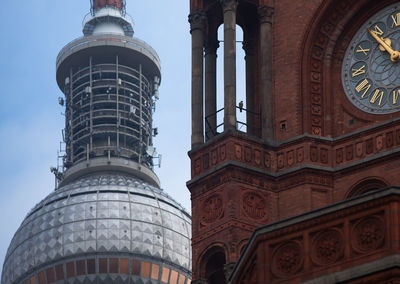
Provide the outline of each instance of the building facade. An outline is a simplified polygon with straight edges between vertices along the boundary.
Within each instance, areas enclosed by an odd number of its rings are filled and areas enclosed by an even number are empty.
[[[60,154],[61,166],[52,169],[57,182],[56,190],[46,197],[30,211],[13,238],[5,258],[1,284],[94,283],[191,283],[191,218],[186,211],[160,188],[160,183],[152,168],[158,159],[152,139],[156,132],[152,124],[152,117],[161,79],[160,61],[157,54],[149,45],[133,36],[133,25],[125,10],[126,4],[124,0],[92,0],[91,12],[85,20],[83,30],[84,36],[69,43],[61,50],[57,58],[57,83],[64,96],[59,98],[59,104],[65,108],[65,128],[63,132],[64,152]]]
[[[192,199],[192,218],[193,280],[197,283],[398,283],[399,243],[398,199],[400,134],[399,97],[400,75],[400,5],[398,1],[348,0],[279,0],[191,0],[190,23],[192,43],[192,119],[191,180],[187,183]],[[239,26],[243,31],[246,73],[246,101],[238,103],[236,89],[236,31]],[[216,78],[216,52],[223,41],[223,109],[217,109]],[[239,121],[237,113],[246,111],[246,121]],[[216,114],[223,112],[223,122],[217,122]],[[217,36],[220,25],[224,31],[223,39]],[[239,131],[238,125],[245,125],[245,131]]]

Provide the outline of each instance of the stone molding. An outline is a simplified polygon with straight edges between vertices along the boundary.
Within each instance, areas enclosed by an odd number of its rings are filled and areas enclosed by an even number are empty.
[[[390,217],[396,214],[399,203],[400,188],[393,188],[372,192],[307,213],[262,227],[255,230],[230,277],[230,283],[243,283],[239,281],[245,276],[249,264],[255,253],[261,259],[271,259],[270,271],[264,276],[272,283],[281,281],[290,282],[294,279],[310,280],[309,283],[337,283],[338,278],[330,276],[335,274],[346,280],[357,278],[397,266],[399,258],[397,251],[390,244],[396,241],[399,229],[398,220]],[[357,270],[357,275],[341,271],[343,266],[350,267],[347,271],[354,271],[358,267],[365,267],[361,270]],[[302,254],[302,248],[310,248],[310,254]],[[370,263],[377,263],[376,267],[371,266]],[[391,263],[384,260],[391,258]],[[383,255],[390,257],[382,259]],[[308,264],[303,266],[302,261]],[[331,281],[324,282],[323,279]],[[304,260],[300,259],[303,255]]]
[[[224,14],[225,12],[232,11],[236,12],[237,7],[238,3],[238,0],[219,0],[220,3],[223,9]]]
[[[308,168],[320,169],[329,172],[336,172],[367,162],[382,158],[400,151],[400,119],[371,129],[366,129],[348,136],[331,139],[326,139],[315,136],[302,136],[295,139],[272,146],[266,145],[260,140],[248,138],[244,139],[239,135],[226,135],[214,140],[211,140],[200,149],[189,153],[192,165],[192,179],[190,183],[195,182],[198,178],[216,171],[221,166],[229,162],[239,163],[248,168],[263,172],[273,177]]]
[[[273,22],[274,8],[269,6],[263,5],[261,6],[259,6],[257,10],[258,18],[261,24],[266,23],[272,24]]]
[[[210,54],[216,55],[216,52],[217,50],[220,46],[219,41],[215,39],[206,39],[205,43],[204,52],[205,50],[205,55]]]
[[[199,30],[204,31],[205,29],[206,21],[206,17],[203,11],[197,11],[192,13],[188,16],[188,20],[190,24],[190,30],[191,34],[194,30]]]

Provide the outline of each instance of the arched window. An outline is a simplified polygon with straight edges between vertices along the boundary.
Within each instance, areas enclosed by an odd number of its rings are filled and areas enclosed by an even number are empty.
[[[237,123],[237,130],[243,132],[247,132],[246,117],[246,96],[246,86],[245,53],[243,49],[243,40],[244,36],[242,28],[238,25],[236,25],[236,107],[242,106],[242,109],[238,108],[236,109]],[[219,46],[217,50],[217,90],[217,110],[220,110],[224,108],[224,27],[222,23],[217,30]],[[223,132],[223,126],[224,112],[222,111],[217,113],[217,125],[221,125],[217,132]]]
[[[226,262],[225,250],[221,247],[213,247],[207,251],[203,258],[202,262],[203,272],[204,273],[203,277],[206,279],[208,284],[222,284],[226,283],[224,269]]]
[[[357,182],[356,184],[351,187],[347,194],[346,199],[364,194],[368,192],[373,191],[378,189],[382,189],[389,186],[388,185],[388,184],[382,180],[378,178],[368,178],[368,179]]]

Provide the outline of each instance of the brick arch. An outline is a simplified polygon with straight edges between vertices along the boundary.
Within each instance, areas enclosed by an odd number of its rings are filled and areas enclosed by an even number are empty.
[[[318,136],[338,136],[342,134],[336,124],[344,122],[339,119],[341,114],[338,110],[340,104],[344,112],[355,115],[360,122],[368,123],[377,118],[358,110],[346,99],[341,82],[341,64],[347,47],[352,37],[363,23],[375,13],[386,6],[396,2],[395,0],[384,0],[380,1],[368,0],[325,0],[317,9],[305,32],[302,51],[300,71],[302,84],[301,89],[301,96],[297,103],[301,106],[303,121],[303,131]],[[389,117],[387,116],[379,116],[380,121]]]
[[[249,240],[247,237],[246,239],[242,240],[239,244],[238,246],[239,250],[238,251],[240,256],[243,253]]]
[[[197,266],[198,267],[200,268],[199,275],[201,279],[206,279],[210,276],[210,272],[209,268],[216,265],[212,263],[215,261],[216,256],[220,258],[221,254],[222,254],[225,259],[225,263],[215,263],[218,265],[222,265],[222,267],[218,267],[223,269],[225,264],[226,264],[229,257],[228,253],[229,253],[228,247],[226,244],[219,242],[214,242],[205,249],[198,259],[199,262]],[[195,276],[194,279],[196,279]]]
[[[374,190],[381,189],[388,187],[389,185],[386,181],[379,177],[369,177],[360,181],[359,181],[352,186],[351,187],[346,194],[345,199],[361,195]]]

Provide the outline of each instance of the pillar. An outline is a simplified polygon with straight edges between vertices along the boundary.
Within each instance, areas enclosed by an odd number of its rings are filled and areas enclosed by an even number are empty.
[[[192,39],[192,134],[191,138],[192,148],[193,149],[205,142],[204,141],[203,120],[204,115],[203,114],[203,58],[204,36],[205,19],[204,15],[200,10],[189,15],[190,30]]]
[[[273,89],[272,80],[272,29],[273,7],[261,6],[258,9],[258,13],[260,24],[260,65],[261,77],[260,75],[261,83],[261,135],[264,140],[271,141],[274,139],[274,126],[272,90]]]
[[[216,93],[217,85],[216,81],[217,71],[216,63],[217,59],[217,49],[219,46],[218,40],[214,37],[206,40],[205,51],[205,111],[206,123],[205,127],[206,131],[206,139],[212,138],[216,133],[217,121],[217,117],[216,113],[217,109],[217,104]]]
[[[258,118],[255,113],[257,112],[255,104],[255,74],[254,70],[255,64],[254,60],[255,60],[255,39],[246,39],[243,43],[243,48],[245,52],[246,86],[246,109],[248,110],[246,114],[247,128],[247,133],[250,135],[256,135],[256,129],[257,125],[256,122],[256,118]]]
[[[220,0],[223,9],[224,27],[224,131],[236,130],[236,16],[237,0]]]

